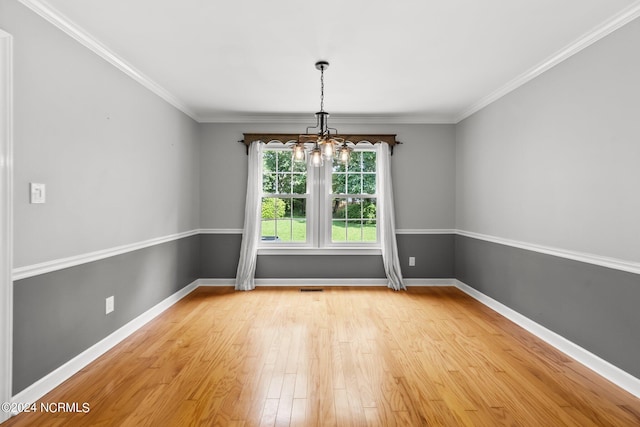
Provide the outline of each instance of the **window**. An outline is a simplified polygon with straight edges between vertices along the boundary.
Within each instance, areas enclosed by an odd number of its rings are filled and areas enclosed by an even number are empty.
[[[261,209],[261,248],[295,247],[316,248],[365,247],[379,247],[377,212],[377,150],[373,147],[357,147],[352,154],[350,162],[344,165],[335,160],[319,168],[292,161],[291,150],[282,146],[270,146],[263,149]]]
[[[265,149],[263,154],[262,195],[261,212],[262,217],[261,226],[261,237],[263,241],[300,242],[307,242],[308,231],[307,226],[308,222],[306,217],[307,205],[307,169],[305,164],[293,162],[289,151],[269,149]]]
[[[376,151],[357,151],[352,153],[350,162],[346,165],[334,161],[332,166],[330,203],[332,220],[331,243],[358,242],[377,243],[376,172]]]

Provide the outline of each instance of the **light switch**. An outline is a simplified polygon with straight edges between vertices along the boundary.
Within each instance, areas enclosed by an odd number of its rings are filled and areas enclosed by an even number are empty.
[[[30,183],[30,203],[35,204],[40,204],[45,203],[46,199],[45,195],[45,184],[39,183]]]

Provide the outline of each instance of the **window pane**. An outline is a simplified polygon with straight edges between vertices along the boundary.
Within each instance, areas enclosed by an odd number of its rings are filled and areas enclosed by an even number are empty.
[[[346,170],[346,165],[340,162],[335,158],[334,157],[332,167],[333,165],[333,172],[345,172]]]
[[[366,220],[373,220],[377,219],[377,212],[376,199],[364,199],[363,202],[363,214],[362,218]]]
[[[346,209],[347,203],[346,199],[342,198],[332,198],[332,218],[337,219],[346,219]]]
[[[276,153],[273,151],[265,151],[263,154],[263,171],[266,172],[275,172],[276,170]]]
[[[377,225],[376,221],[364,221],[363,226],[363,241],[368,242],[376,242],[377,240]]]
[[[306,174],[297,173],[292,175],[293,191],[291,191],[295,194],[304,194],[307,192],[306,183]]]
[[[301,242],[305,242],[307,238],[306,199],[302,198],[279,198],[271,197],[262,199],[262,214],[261,235],[263,241]]]
[[[276,178],[275,173],[264,173],[263,176],[263,192],[266,193],[275,193],[276,191],[276,182],[275,184]]]
[[[306,199],[299,199],[291,199],[291,203],[292,207],[291,211],[292,225],[292,240],[296,242],[305,242],[307,239],[306,203]]]
[[[369,194],[375,194],[376,192],[376,175],[374,174],[363,174],[363,184],[362,193]]]
[[[349,174],[347,177],[347,193],[350,194],[358,194],[362,193],[362,189],[361,174]]]
[[[262,219],[272,219],[276,218],[275,198],[263,198],[261,208],[262,215]],[[284,210],[282,212],[284,215]]]
[[[345,194],[346,192],[346,174],[340,173],[334,173],[332,179],[332,194]]]
[[[271,240],[275,239],[276,235],[275,226],[275,198],[263,198],[261,206],[262,217],[261,226],[261,236],[262,240]]]
[[[306,162],[293,162],[293,171],[296,172],[301,172],[306,173],[307,169],[307,167]]]
[[[347,223],[347,241],[362,241],[362,222],[358,220],[348,220]]]
[[[279,150],[277,153],[277,172],[290,172],[292,167],[292,161],[291,152],[288,150]]]
[[[352,219],[361,219],[362,217],[362,203],[360,199],[349,199],[348,203],[347,204],[347,218]]]
[[[292,220],[289,218],[285,219],[280,219],[276,220],[276,232],[277,240],[287,242],[292,240]]]
[[[350,160],[347,167],[348,171],[361,171],[362,152],[356,151],[355,151],[351,153],[351,155]]]
[[[275,220],[267,220],[263,219],[261,223],[261,239],[264,241],[271,241],[276,239],[275,224]]]
[[[278,173],[277,176],[277,185],[278,193],[285,194],[290,194],[292,190],[291,185],[291,174],[285,173]]]
[[[298,219],[302,218],[306,218],[306,199],[300,198],[293,198],[291,204],[292,202],[292,209],[291,216]]]
[[[362,171],[367,172],[375,172],[376,170],[376,152],[372,151],[362,152]]]
[[[332,242],[346,242],[346,221],[337,220],[339,221],[334,220],[332,223]]]

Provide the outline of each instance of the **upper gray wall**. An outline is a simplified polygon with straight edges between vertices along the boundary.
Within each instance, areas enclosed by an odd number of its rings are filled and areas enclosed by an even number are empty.
[[[18,267],[104,249],[197,228],[199,224],[199,131],[198,124],[104,60],[14,0],[0,0],[0,27],[14,36],[14,94],[15,100],[14,131],[15,163],[14,188],[15,238],[14,265]],[[29,205],[28,182],[46,183],[47,203],[43,205]]]
[[[640,38],[640,20],[636,20],[575,55],[457,125],[456,200],[456,226],[460,229],[569,250],[640,262],[640,198],[637,193],[640,180],[640,58],[637,51]]]
[[[454,228],[455,154],[454,126],[443,124],[421,125],[334,125],[342,133],[386,133],[397,134],[397,139],[404,143],[395,148],[392,158],[392,174],[396,211],[396,227],[402,229],[450,229]],[[305,124],[219,124],[203,124],[201,160],[201,228],[239,229],[243,227],[247,169],[247,156],[244,146],[236,142],[242,139],[245,132],[271,132],[294,133],[304,132]],[[315,124],[315,119],[310,112],[309,125]]]

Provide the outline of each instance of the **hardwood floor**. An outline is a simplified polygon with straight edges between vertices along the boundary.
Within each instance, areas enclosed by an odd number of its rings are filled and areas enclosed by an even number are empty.
[[[301,292],[296,288],[259,288],[251,292],[235,292],[229,288],[201,287],[40,400],[46,403],[65,402],[89,405],[89,412],[23,413],[7,421],[5,426],[185,426],[189,425],[272,426],[419,426],[423,425],[468,426],[522,425],[527,426],[640,426],[640,401],[456,289],[451,287],[411,288],[406,292],[396,292],[383,288],[325,288],[324,292]]]

